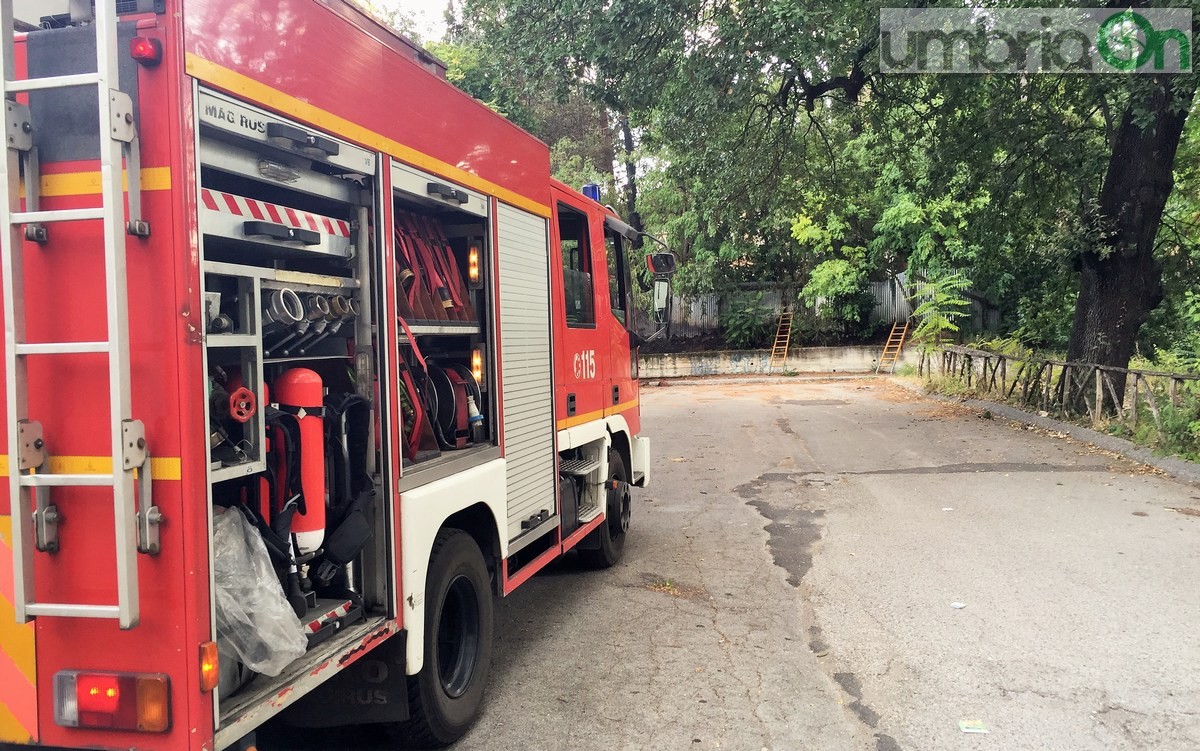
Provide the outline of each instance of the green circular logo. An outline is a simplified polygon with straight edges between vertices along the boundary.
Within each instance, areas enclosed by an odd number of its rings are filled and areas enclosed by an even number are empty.
[[[1156,32],[1152,24],[1143,16],[1130,10],[1125,10],[1113,14],[1101,24],[1098,31],[1097,48],[1100,55],[1110,66],[1122,71],[1133,71],[1150,60],[1154,53],[1154,42]]]

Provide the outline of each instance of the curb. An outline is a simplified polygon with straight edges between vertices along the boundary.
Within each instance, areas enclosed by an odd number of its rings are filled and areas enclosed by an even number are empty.
[[[1155,468],[1172,477],[1191,484],[1200,485],[1200,464],[1175,457],[1157,455],[1150,449],[1135,444],[1131,441],[1053,418],[1040,416],[1006,404],[978,399],[958,399],[929,392],[919,385],[892,377],[892,382],[931,399],[948,403],[963,404],[973,408],[990,410],[994,415],[1013,421],[1044,429],[1058,431],[1079,440]]]
[[[773,383],[784,383],[802,381],[835,381],[840,380],[849,381],[880,377],[873,373],[848,374],[840,371],[828,373],[805,373],[792,376],[774,375],[758,375],[752,374],[743,376],[735,375],[680,376],[644,378],[640,380],[640,388],[654,388],[684,386],[697,386],[713,384],[746,383],[752,384]]]

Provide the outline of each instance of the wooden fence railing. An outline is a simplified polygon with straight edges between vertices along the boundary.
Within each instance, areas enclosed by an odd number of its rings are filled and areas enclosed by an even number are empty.
[[[1181,397],[1200,388],[1200,375],[1150,371],[1032,357],[1011,356],[963,346],[942,346],[931,358],[923,358],[920,372],[930,374],[940,352],[940,371],[942,375],[955,377],[981,394],[1004,401],[1014,401],[1021,406],[1072,418],[1090,417],[1093,425],[1115,418],[1136,428],[1140,413],[1148,413],[1160,433],[1163,428],[1162,407],[1166,405],[1179,406]]]

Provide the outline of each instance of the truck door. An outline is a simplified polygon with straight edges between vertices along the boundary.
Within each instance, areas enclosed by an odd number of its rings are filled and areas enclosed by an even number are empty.
[[[634,312],[631,295],[629,260],[628,256],[629,242],[622,235],[619,228],[606,221],[603,229],[606,261],[607,283],[607,310],[603,315],[609,316],[608,341],[610,361],[607,384],[608,407],[619,413],[624,413],[632,431],[638,431],[637,408],[638,390],[636,348],[632,346],[630,331],[635,328]]]
[[[604,278],[605,258],[601,236],[585,206],[565,194],[559,194],[555,207],[553,260],[559,268],[561,304],[556,312],[558,383],[556,390],[556,417],[559,429],[603,417],[603,410],[611,403],[605,392],[610,345],[607,318],[599,319],[598,314],[609,316],[606,289],[597,283]],[[606,325],[597,325],[601,319]]]

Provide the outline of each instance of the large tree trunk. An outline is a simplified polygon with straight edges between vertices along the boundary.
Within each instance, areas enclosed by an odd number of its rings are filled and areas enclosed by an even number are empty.
[[[623,159],[626,172],[626,183],[625,190],[627,221],[637,232],[644,232],[644,227],[640,213],[637,209],[637,165],[634,151],[635,146],[632,132],[627,115],[621,114],[619,118],[619,123],[622,135],[623,151]],[[640,237],[632,242],[633,248],[637,249],[642,247],[643,241]]]
[[[1113,138],[1112,150],[1099,201],[1099,218],[1102,241],[1080,256],[1080,287],[1068,350],[1068,359],[1126,368],[1134,352],[1138,331],[1162,300],[1162,266],[1154,257],[1155,243],[1165,205],[1173,187],[1173,166],[1182,131],[1196,88],[1191,80],[1173,92],[1171,77],[1159,78],[1155,89],[1144,104],[1149,122],[1137,123],[1133,106],[1128,107]]]

